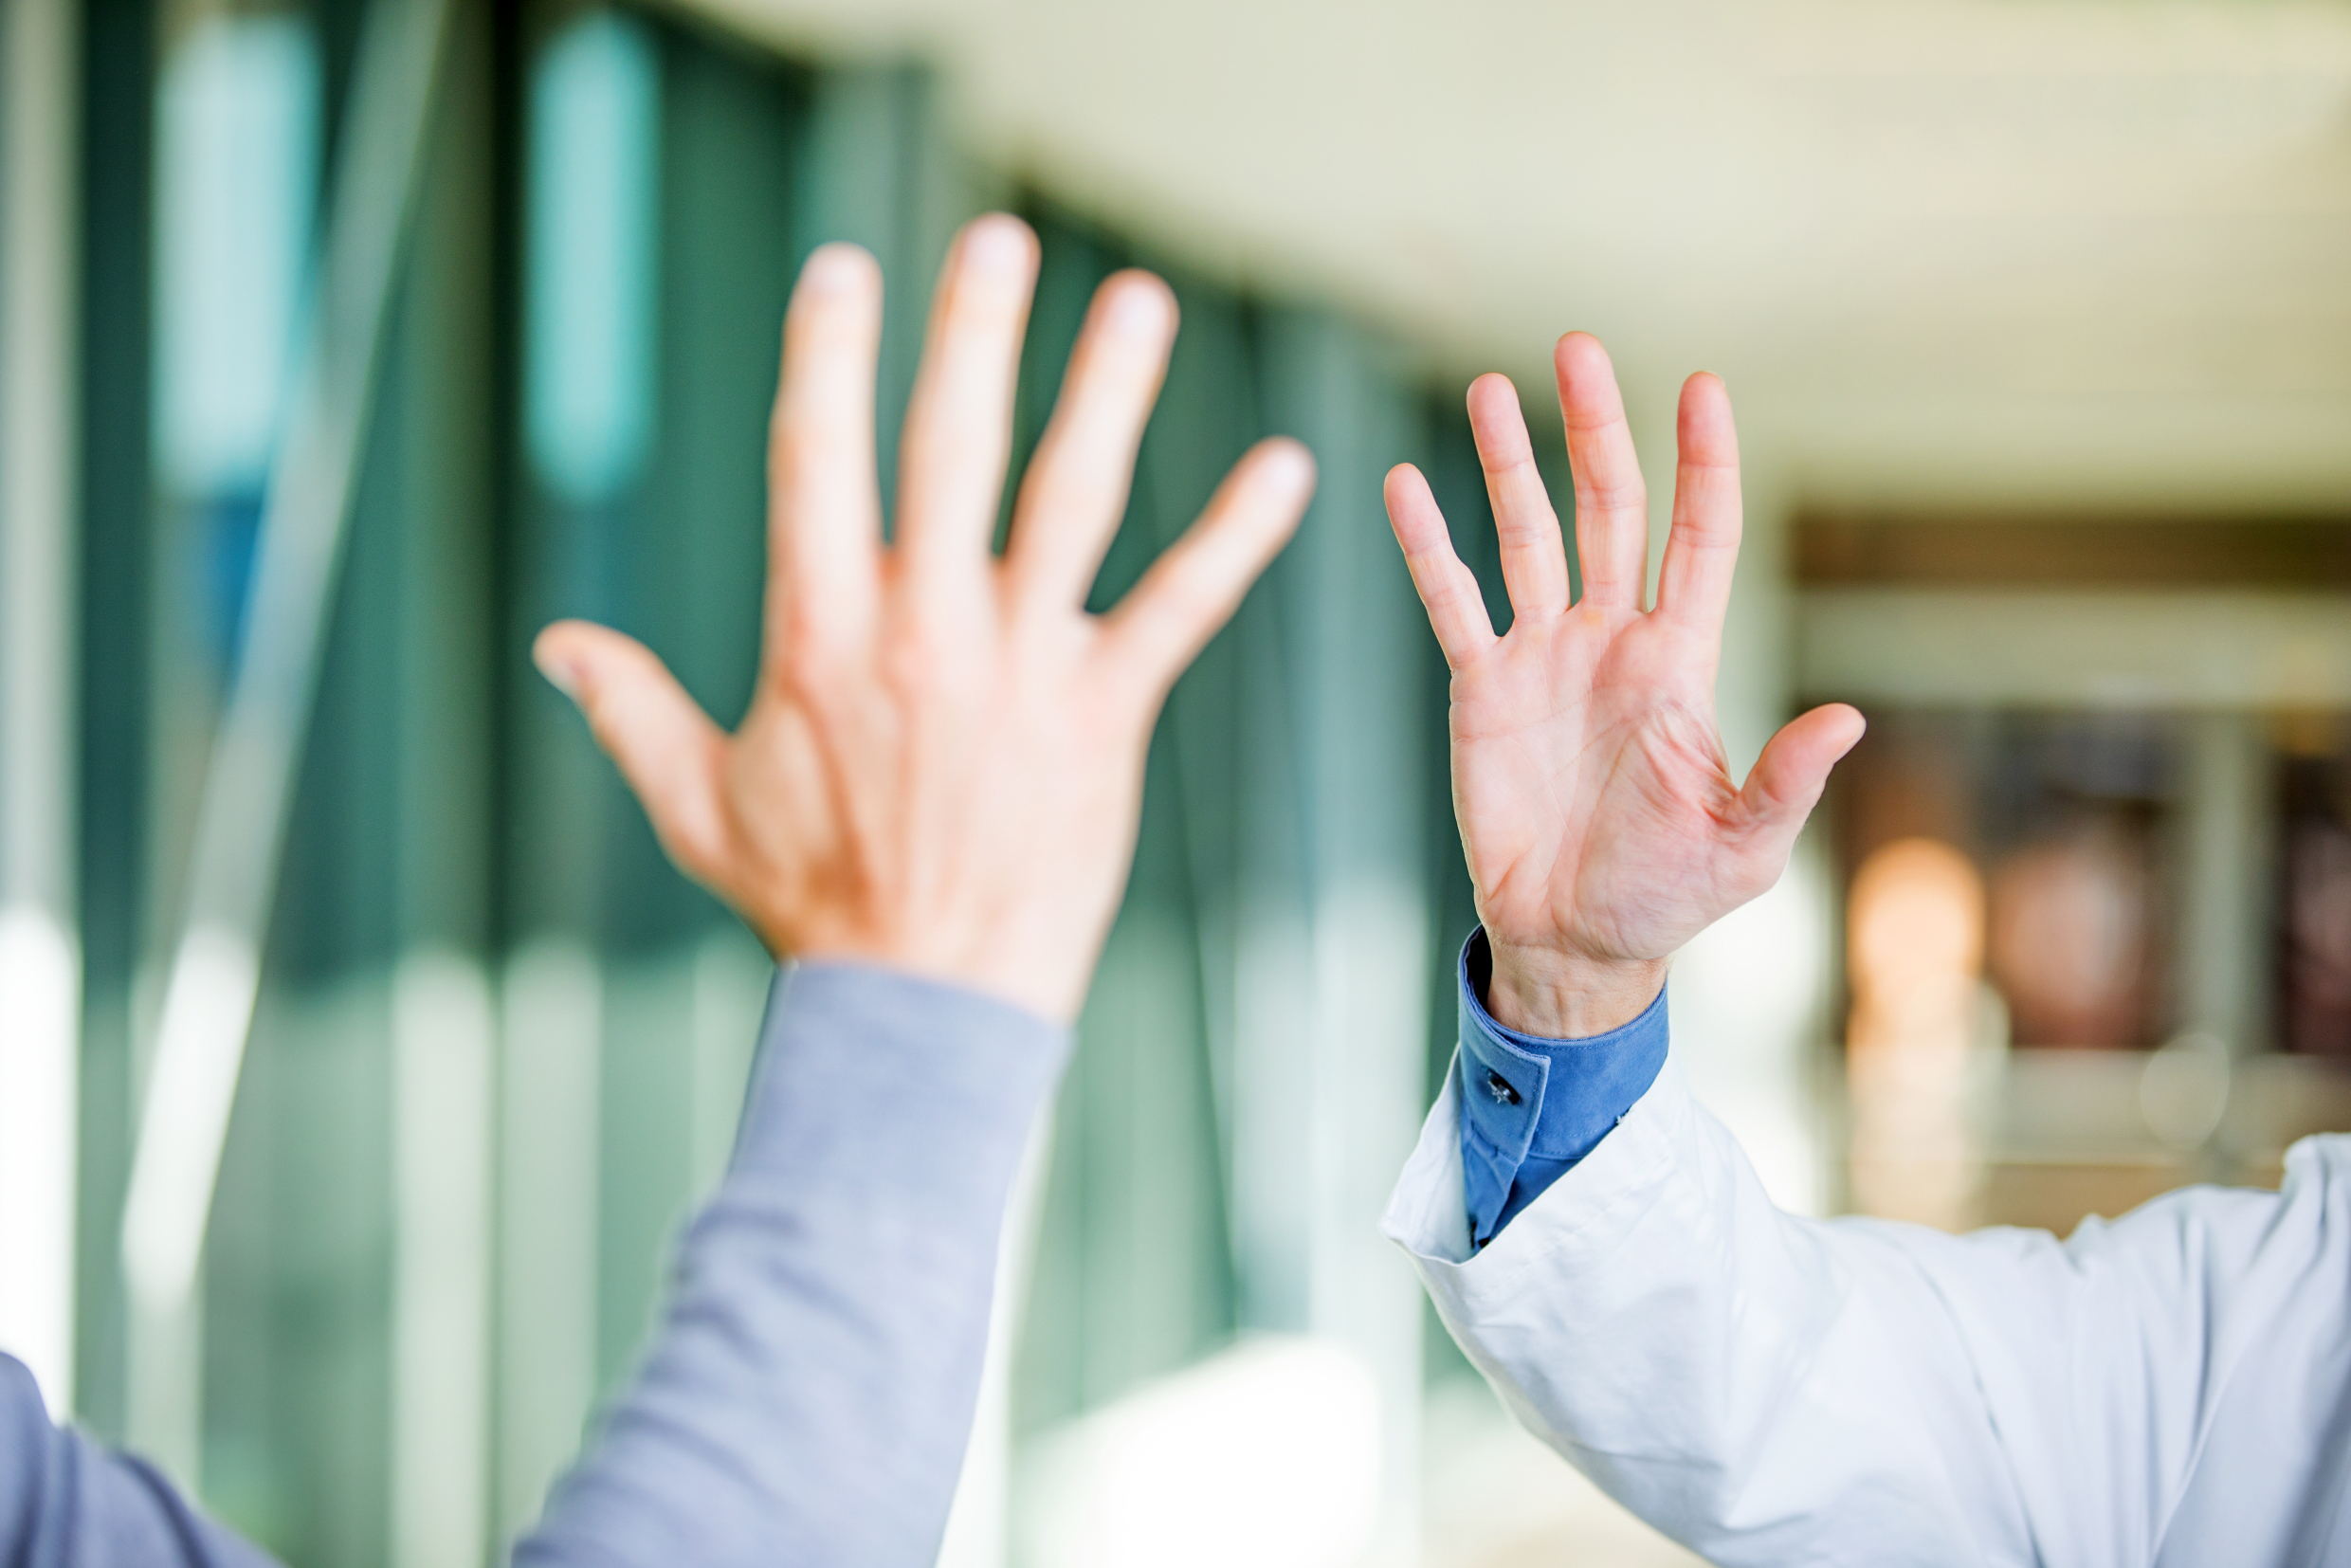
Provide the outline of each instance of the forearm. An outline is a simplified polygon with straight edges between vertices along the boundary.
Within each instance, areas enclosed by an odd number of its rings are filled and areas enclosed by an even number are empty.
[[[1386,1229],[1411,1251],[1449,1330],[1529,1428],[1643,1518],[1723,1564],[1793,1562],[1979,1562],[2024,1551],[1998,1446],[1957,1332],[1923,1275],[1881,1231],[1800,1221],[1775,1210],[1728,1134],[1698,1106],[1670,1065],[1620,1125],[1479,1253],[1468,1252],[1466,1224],[1447,1213],[1461,1191],[1452,1105],[1441,1103],[1392,1203]]]
[[[1000,1221],[1024,1140],[1067,1051],[1067,1032],[1017,1009],[949,987],[860,965],[809,967],[778,985],[731,1173],[686,1239],[665,1323],[640,1375],[515,1559],[533,1568],[583,1564],[794,1564],[925,1568],[935,1555],[961,1461],[980,1371]]]
[[[78,1431],[51,1425],[32,1378],[21,1364],[0,1355],[0,1568],[270,1568],[266,1555],[201,1515],[156,1472],[139,1461],[105,1449]]]

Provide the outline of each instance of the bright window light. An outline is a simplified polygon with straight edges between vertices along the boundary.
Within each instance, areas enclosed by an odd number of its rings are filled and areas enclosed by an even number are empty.
[[[164,1319],[177,1314],[191,1300],[259,978],[258,955],[243,938],[218,928],[199,926],[184,939],[170,973],[126,1200],[122,1257],[131,1289],[142,1307]]]
[[[392,1309],[392,1568],[432,1568],[478,1558],[488,1529],[489,1356],[495,1005],[487,976],[472,958],[453,952],[429,948],[404,956],[394,973],[392,1009],[396,1262]]]
[[[541,55],[531,89],[526,333],[525,423],[528,448],[537,476],[556,497],[576,505],[617,496],[641,474],[651,441],[660,111],[659,64],[653,41],[640,23],[600,12],[574,24]]]
[[[165,63],[157,105],[156,455],[165,483],[183,496],[205,497],[259,490],[266,476],[290,385],[317,199],[319,74],[316,38],[305,21],[288,14],[212,17],[199,24]]]

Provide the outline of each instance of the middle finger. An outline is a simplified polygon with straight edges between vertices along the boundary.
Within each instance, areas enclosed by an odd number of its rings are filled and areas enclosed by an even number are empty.
[[[1006,213],[978,217],[961,231],[941,279],[900,448],[897,538],[907,577],[920,593],[982,582],[1010,447],[1017,361],[1037,266],[1037,243],[1026,225]]]
[[[1612,363],[1598,341],[1586,333],[1572,333],[1561,338],[1554,355],[1575,488],[1576,545],[1586,601],[1606,607],[1640,610],[1646,583],[1648,527],[1646,489]]]

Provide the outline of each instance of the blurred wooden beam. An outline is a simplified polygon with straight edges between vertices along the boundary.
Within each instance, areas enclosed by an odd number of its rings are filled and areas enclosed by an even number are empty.
[[[2129,588],[2351,588],[2351,516],[2227,519],[2109,519],[2073,515],[2033,516],[1871,517],[1814,514],[1799,518],[1794,534],[1796,580],[1808,586]]]
[[[1920,707],[2003,706],[2105,710],[2301,710],[2351,708],[2351,593],[2269,592],[1952,590],[1907,588],[1817,588],[1799,593],[1796,629],[1799,691],[1807,698]]]

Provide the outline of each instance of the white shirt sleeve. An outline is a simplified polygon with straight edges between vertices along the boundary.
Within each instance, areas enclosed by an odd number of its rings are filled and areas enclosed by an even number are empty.
[[[2090,1220],[2065,1244],[2044,1232],[1996,1229],[1959,1238],[1887,1221],[1799,1219],[1773,1206],[1730,1134],[1693,1099],[1673,1063],[1607,1140],[1472,1257],[1466,1233],[1453,1090],[1438,1103],[1393,1199],[1384,1229],[1410,1251],[1449,1330],[1522,1422],[1642,1518],[1722,1564],[2123,1564],[2337,1560],[2351,1533],[2342,1524],[2351,1330],[2351,1150],[2331,1138],[2297,1146],[2282,1194],[2195,1189],[2165,1197],[2111,1225]]]

